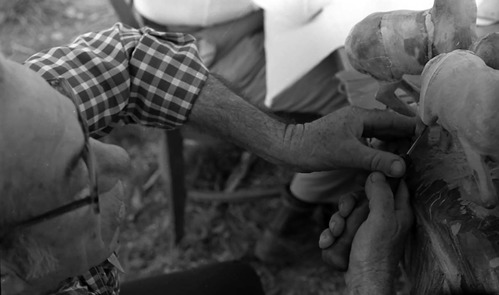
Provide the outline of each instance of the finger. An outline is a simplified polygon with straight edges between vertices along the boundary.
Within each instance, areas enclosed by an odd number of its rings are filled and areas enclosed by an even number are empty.
[[[370,110],[357,108],[356,110],[363,120],[364,128],[362,136],[365,137],[374,137],[384,139],[407,137],[413,136],[415,131],[417,119],[414,117],[409,117],[387,110]]]
[[[413,211],[410,204],[410,195],[405,181],[401,180],[400,184],[395,197],[395,208],[399,217],[398,219],[402,226],[402,228],[409,228],[412,224],[414,220],[414,216]]]
[[[404,138],[402,139],[398,139],[386,141],[384,141],[377,139],[372,139],[370,142],[369,146],[375,149],[393,153],[395,154],[399,154],[404,152],[408,150],[414,141],[408,138]]]
[[[346,218],[352,211],[355,206],[356,202],[355,194],[346,194],[341,197],[339,203],[339,207],[338,212],[342,217]]]
[[[387,152],[374,149],[358,143],[352,151],[350,152],[356,156],[350,157],[351,161],[351,166],[358,167],[366,170],[373,171],[380,171],[386,175],[392,177],[401,177],[405,174],[406,168],[404,160],[399,156],[392,153]]]
[[[380,217],[393,214],[395,208],[393,194],[385,176],[379,172],[373,172],[368,178],[366,182],[366,195],[369,200],[370,216],[376,217]]]
[[[341,236],[335,238],[334,243],[327,249],[323,249],[322,253],[322,257],[325,262],[338,270],[345,271],[348,267],[352,243],[358,229],[366,219],[369,213],[369,207],[366,200],[360,202],[354,209],[348,218],[347,217],[345,228]]]
[[[405,210],[410,209],[410,197],[406,182],[402,179],[401,180],[394,198],[395,205],[395,209],[398,210]]]
[[[334,237],[336,237],[340,236],[343,232],[345,225],[345,219],[338,213],[340,212],[335,212],[337,213],[333,214],[330,220],[329,225],[329,229]]]
[[[321,249],[325,249],[329,247],[334,243],[335,239],[331,233],[329,229],[324,229],[320,236],[319,242],[319,246]]]

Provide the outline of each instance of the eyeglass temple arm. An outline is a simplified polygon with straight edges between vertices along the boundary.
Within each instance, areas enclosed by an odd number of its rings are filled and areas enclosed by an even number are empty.
[[[84,198],[52,210],[40,215],[30,219],[18,223],[15,227],[28,227],[33,225],[39,223],[43,222],[72,211],[93,203],[94,196],[89,196]]]

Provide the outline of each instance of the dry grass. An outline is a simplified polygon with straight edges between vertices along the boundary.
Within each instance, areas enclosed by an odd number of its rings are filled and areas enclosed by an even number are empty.
[[[117,19],[115,15],[107,1],[93,0],[78,1],[60,0],[1,0],[0,27],[1,42],[0,47],[2,52],[10,59],[21,62],[34,53],[50,47],[70,42],[76,35],[95,30],[103,29],[115,23]]]
[[[126,148],[132,157],[134,170],[129,192],[128,217],[122,233],[121,259],[127,272],[123,279],[127,280],[154,274],[186,269],[210,262],[243,259],[252,264],[261,275],[267,294],[340,294],[344,286],[341,274],[330,270],[322,263],[317,255],[308,256],[287,267],[281,267],[262,264],[253,258],[253,246],[279,205],[277,198],[240,203],[204,202],[187,201],[186,235],[181,244],[173,248],[170,234],[172,226],[168,217],[169,204],[164,192],[164,183],[159,179],[147,191],[134,189],[143,185],[157,169],[158,140],[160,131],[134,127],[118,130],[109,140],[116,142]],[[107,1],[93,0],[80,1],[58,0],[24,0],[16,1],[4,0],[0,17],[0,48],[7,57],[20,62],[35,52],[71,41],[78,34],[106,28],[118,20]],[[241,150],[220,142],[216,149],[205,149],[202,153],[203,172],[188,183],[190,187],[206,188],[208,183],[213,188],[220,187],[219,183],[227,174],[225,169],[231,169]],[[244,185],[252,187],[275,185],[289,180],[290,172],[271,165],[260,160],[253,167]]]

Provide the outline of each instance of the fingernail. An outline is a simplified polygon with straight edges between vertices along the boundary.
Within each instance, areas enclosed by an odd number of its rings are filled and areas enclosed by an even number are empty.
[[[381,182],[379,181],[384,181],[384,177],[382,173],[376,172],[375,172],[370,175],[370,180],[372,183]]]
[[[400,160],[396,160],[394,161],[393,161],[390,168],[390,172],[391,176],[399,176],[403,174],[403,171],[404,167]]]
[[[319,247],[322,248],[326,248],[330,246],[333,242],[333,240],[332,235],[324,233],[323,232],[320,236],[319,243]]]

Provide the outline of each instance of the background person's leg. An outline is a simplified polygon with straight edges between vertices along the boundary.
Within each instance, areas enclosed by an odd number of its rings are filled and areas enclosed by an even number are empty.
[[[306,173],[299,173],[295,174],[290,186],[290,191],[295,197],[304,202],[317,204],[324,203],[332,203],[337,204],[341,196],[355,191],[362,190],[367,175],[358,170],[335,170],[331,171]]]
[[[221,295],[225,294],[250,295],[263,295],[264,293],[259,277],[251,266],[240,262],[224,262],[209,265],[185,271],[156,276],[123,283],[121,287],[120,295],[140,295],[144,294],[151,295]]]
[[[261,238],[257,242],[254,255],[262,261],[280,264],[293,262],[297,258],[310,251],[316,250],[318,239],[322,224],[319,222],[327,222],[338,204],[339,199],[344,195],[361,190],[365,180],[365,173],[357,170],[337,170],[333,171],[308,173],[296,173],[290,185],[281,196],[281,204]],[[327,208],[330,212],[326,212],[327,220],[313,218],[320,204],[332,204],[331,208]]]

